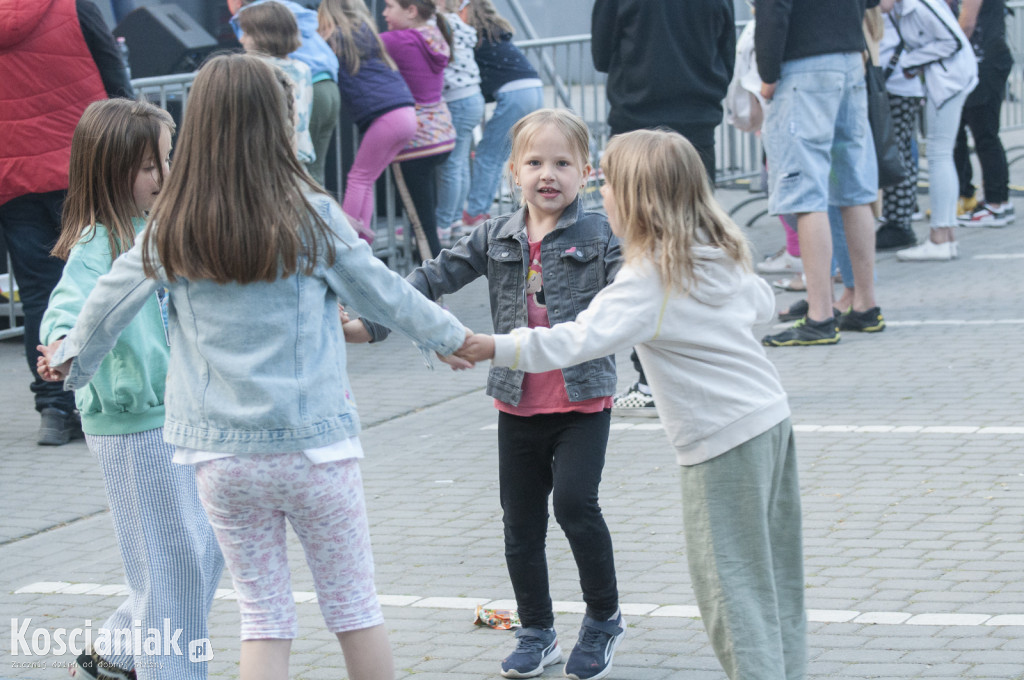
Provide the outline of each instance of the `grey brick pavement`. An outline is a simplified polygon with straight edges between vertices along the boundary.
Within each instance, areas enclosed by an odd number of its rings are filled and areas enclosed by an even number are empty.
[[[801,459],[812,678],[939,678],[1006,679],[1024,677],[1024,465],[1022,457],[1024,371],[1018,347],[1024,324],[1024,219],[1014,228],[960,232],[962,260],[947,264],[904,264],[888,253],[878,256],[878,296],[891,328],[872,337],[848,334],[834,347],[770,350],[790,394]],[[364,472],[378,576],[400,678],[471,680],[496,677],[497,663],[511,645],[511,634],[472,626],[472,602],[512,598],[504,566],[495,469],[495,411],[482,389],[484,372],[427,371],[410,343],[396,337],[383,345],[351,347],[350,370],[366,428]],[[98,470],[82,442],[51,450],[34,445],[36,426],[19,341],[0,341],[0,453],[5,465],[0,480],[0,648],[9,653],[10,619],[31,617],[34,625],[58,629],[99,623],[121,600],[114,592],[122,580]],[[694,605],[685,565],[675,464],[657,421],[615,418],[601,498],[615,543],[622,602],[629,605],[629,634],[619,651],[611,678],[713,680],[724,678],[698,621],[670,607]],[[300,603],[301,631],[292,656],[293,676],[305,680],[345,677],[334,637],[323,632],[316,605]],[[565,649],[571,647],[579,621],[579,587],[566,542],[553,523],[549,541],[552,596],[563,605],[557,621]],[[212,612],[213,677],[237,678],[237,609],[231,599],[218,599]],[[477,284],[445,301],[471,328],[489,330],[484,287]],[[773,252],[782,241],[777,222],[762,218],[748,232],[759,254]],[[61,669],[14,667],[24,656],[0,662],[0,678],[63,678]],[[313,590],[296,544],[292,546],[295,591]],[[75,584],[61,592],[15,592],[36,583]],[[620,385],[633,380],[629,362],[621,356]],[[49,664],[71,660],[66,656],[28,659]],[[780,307],[799,298],[790,292],[779,296]],[[746,196],[721,192],[726,205]],[[86,593],[97,584],[113,587]]]

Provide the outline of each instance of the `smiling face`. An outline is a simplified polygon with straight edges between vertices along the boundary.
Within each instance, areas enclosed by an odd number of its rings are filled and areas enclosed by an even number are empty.
[[[513,177],[522,190],[524,200],[528,206],[531,215],[537,217],[557,217],[574,201],[585,181],[590,166],[577,154],[564,134],[554,124],[546,124],[538,130],[518,158],[514,159],[510,165]]]
[[[163,126],[159,141],[159,153],[160,159],[146,158],[136,175],[133,187],[133,198],[140,217],[151,209],[161,189],[162,183],[161,166],[165,177],[170,171],[169,158],[171,147],[171,134],[169,129]]]
[[[397,0],[385,0],[385,7],[383,11],[383,16],[387,24],[389,30],[399,30],[413,28],[424,23],[419,17],[418,11],[414,4],[411,4],[407,7],[403,8]]]

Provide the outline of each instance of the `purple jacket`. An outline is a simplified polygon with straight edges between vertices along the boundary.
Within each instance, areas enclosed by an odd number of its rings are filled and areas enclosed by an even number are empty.
[[[443,84],[443,72],[449,60],[450,50],[436,26],[428,25],[420,29],[405,29],[383,32],[380,37],[410,89],[417,104],[427,104],[440,101]]]

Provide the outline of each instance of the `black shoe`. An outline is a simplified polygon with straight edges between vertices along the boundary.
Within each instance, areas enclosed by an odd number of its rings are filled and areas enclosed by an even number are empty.
[[[78,656],[74,664],[69,667],[69,675],[77,680],[136,680],[136,670],[125,670],[113,665],[94,652],[87,650]]]
[[[845,313],[838,317],[839,321],[838,326],[840,330],[871,333],[884,331],[886,324],[878,306],[877,306],[862,312],[858,312],[851,309]]]
[[[890,250],[908,247],[917,244],[917,237],[915,233],[911,228],[890,222],[885,222],[876,232],[876,251]]]
[[[41,413],[41,423],[37,444],[47,446],[60,446],[66,444],[73,439],[79,439],[84,437],[79,416],[76,412],[69,413],[57,408],[44,408]]]
[[[762,339],[762,343],[766,346],[782,347],[787,346],[801,346],[835,344],[840,341],[840,337],[834,316],[820,322],[816,322],[804,317],[798,321],[790,328],[778,334],[766,336]]]
[[[806,316],[809,310],[809,306],[806,299],[801,299],[789,306],[787,310],[778,312],[778,320],[782,322],[794,321],[802,318]],[[841,312],[837,309],[833,307],[833,313],[836,318],[840,317]]]

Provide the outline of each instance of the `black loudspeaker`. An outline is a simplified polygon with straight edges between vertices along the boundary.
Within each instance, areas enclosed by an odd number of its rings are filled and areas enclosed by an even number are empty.
[[[217,41],[190,16],[174,3],[140,7],[128,14],[114,30],[114,36],[124,37],[129,53],[129,64],[133,78],[160,76],[193,71],[198,67],[204,57],[217,47]]]

